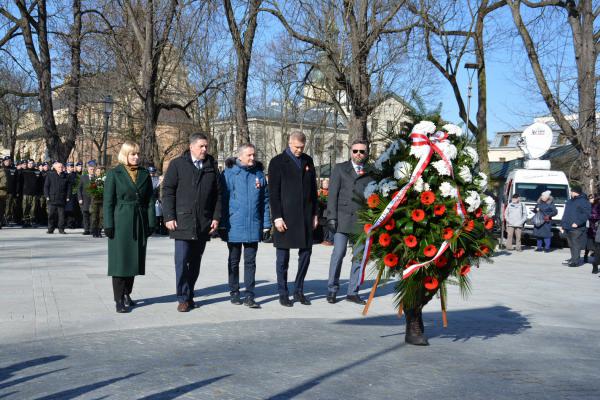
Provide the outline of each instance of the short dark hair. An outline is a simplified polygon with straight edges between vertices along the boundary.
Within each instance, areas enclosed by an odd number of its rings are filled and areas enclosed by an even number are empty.
[[[199,140],[204,140],[208,141],[208,139],[207,135],[201,132],[195,132],[197,133],[192,133],[189,138],[189,144],[192,144]]]
[[[370,147],[369,142],[366,140],[360,139],[356,139],[351,143],[351,147],[358,144],[364,145],[367,147],[367,151],[369,151]]]
[[[520,198],[520,195],[517,193],[513,194],[512,197],[513,199]]]

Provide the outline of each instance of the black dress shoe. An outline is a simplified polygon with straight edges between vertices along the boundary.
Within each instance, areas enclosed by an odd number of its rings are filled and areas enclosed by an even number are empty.
[[[336,293],[330,293],[332,292],[328,293],[327,298],[326,298],[328,303],[333,304],[337,303],[336,302]]]
[[[67,233],[63,230],[59,230],[59,233],[61,234],[65,234]]]
[[[280,295],[279,297],[279,301],[282,306],[287,307],[292,307],[293,305],[293,304],[289,299],[287,295]]]
[[[89,231],[85,231],[84,230],[83,235],[89,235],[92,233]]]
[[[260,309],[262,307],[257,303],[256,303],[254,299],[250,297],[246,297],[244,301],[244,305],[250,308],[256,309]]]
[[[243,303],[240,298],[239,294],[236,294],[231,296],[230,301],[233,304],[238,305],[242,305]]]
[[[573,267],[571,268],[578,267],[579,267],[579,264],[577,263],[570,263],[569,262],[568,267]]]
[[[123,301],[118,301],[120,302],[116,302],[116,312],[119,313],[126,313],[129,311],[127,306],[125,305]]]
[[[55,232],[52,230],[47,230],[47,234],[52,234]]]
[[[304,293],[294,293],[294,297],[293,295],[294,301],[295,301],[299,302],[304,305],[311,305],[311,302],[302,294]]]
[[[346,297],[346,301],[347,301],[361,305],[365,305],[366,303],[367,302],[362,299],[361,299],[359,295],[349,295]]]
[[[127,307],[132,307],[136,305],[136,302],[133,301],[130,296],[130,295],[125,294],[123,299],[124,301],[124,305]]]

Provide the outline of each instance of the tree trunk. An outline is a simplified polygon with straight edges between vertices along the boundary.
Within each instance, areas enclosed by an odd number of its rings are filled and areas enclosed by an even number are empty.
[[[489,166],[487,132],[487,85],[485,57],[484,38],[484,19],[486,15],[482,13],[477,18],[475,41],[476,49],[476,60],[478,67],[477,72],[478,94],[478,108],[476,117],[477,125],[476,138],[479,157],[479,170],[489,175]],[[487,0],[485,3],[487,7]]]
[[[246,61],[238,56],[238,64],[236,73],[235,92],[235,115],[237,139],[238,144],[249,143],[251,142],[248,124],[247,109],[247,89],[249,65]]]
[[[81,4],[81,0],[73,0],[72,7],[73,19],[73,25],[70,38],[71,56],[71,68],[68,96],[68,112],[69,124],[67,136],[64,144],[65,152],[68,150],[67,158],[73,148],[76,140],[80,133],[80,126],[78,118],[80,95],[81,54],[81,35],[82,27]],[[83,151],[80,148],[80,153]]]

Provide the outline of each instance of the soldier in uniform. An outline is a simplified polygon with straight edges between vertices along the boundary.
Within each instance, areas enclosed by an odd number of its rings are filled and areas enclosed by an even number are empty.
[[[77,193],[79,184],[79,176],[75,170],[75,164],[71,162],[67,162],[66,166],[66,170],[67,176],[70,181],[72,191],[69,196],[69,200],[66,205],[65,208],[66,226],[70,229],[74,229],[78,227],[77,221],[78,209]]]
[[[92,236],[96,238],[102,238],[103,218],[103,196],[99,195],[95,196],[90,196],[90,216],[91,228]],[[94,169],[94,179],[90,182],[94,182],[98,179],[102,179],[105,172],[104,167],[99,166]]]
[[[9,156],[8,160],[8,164],[5,159],[5,165],[9,165],[4,167],[7,177],[7,194],[5,214],[4,214],[6,223],[15,222],[17,221],[17,203],[19,200],[19,171],[16,167],[11,164],[11,160]]]
[[[90,184],[95,178],[95,174],[96,160],[91,160],[87,162],[87,173],[85,173],[80,177],[80,181],[78,191],[78,198],[79,204],[81,208],[82,213],[83,227],[84,230],[83,235],[90,235],[90,213],[91,197],[88,192],[88,188]]]
[[[23,228],[30,227],[36,222],[35,217],[37,209],[37,203],[38,183],[41,178],[40,172],[35,167],[35,162],[32,160],[28,160],[27,164],[27,168],[21,170],[19,177],[19,191],[22,195],[22,212]]]

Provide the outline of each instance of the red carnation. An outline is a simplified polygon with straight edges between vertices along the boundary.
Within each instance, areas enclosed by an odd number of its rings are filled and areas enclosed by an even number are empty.
[[[428,276],[424,278],[424,286],[428,291],[432,291],[438,288],[438,281],[437,279],[433,277]]]
[[[454,257],[456,258],[460,258],[464,256],[465,252],[466,251],[462,248],[458,248],[453,254]]]
[[[448,227],[443,230],[443,232],[442,236],[444,240],[448,240],[452,238],[454,234],[454,233],[453,229]]]
[[[465,224],[465,231],[470,232],[474,229],[475,225],[474,221],[472,220],[468,220]]]
[[[395,254],[391,253],[388,253],[384,258],[384,264],[388,267],[392,268],[396,266],[398,262],[398,258]]]
[[[431,191],[426,191],[421,194],[421,203],[425,205],[432,205],[436,198],[435,194]]]
[[[434,208],[434,215],[438,216],[442,216],[445,213],[446,209],[445,205],[441,204],[442,205],[435,205]]]
[[[437,252],[437,248],[433,245],[427,245],[423,251],[423,252],[426,257],[433,257]]]
[[[372,224],[365,224],[364,227],[364,232],[367,233],[368,233],[372,226]]]
[[[444,256],[442,255],[435,260],[434,261],[434,265],[439,268],[442,268],[446,266],[448,262],[448,259]]]
[[[377,207],[380,203],[380,199],[378,195],[374,193],[375,194],[371,194],[367,200],[367,203],[369,208],[373,208]]]
[[[461,276],[465,276],[470,272],[471,266],[467,264],[465,265],[463,265],[460,270],[460,274]]]
[[[490,248],[489,247],[484,245],[485,246],[481,246],[481,252],[484,254],[488,254],[490,252]]]
[[[488,219],[485,223],[485,225],[484,225],[487,230],[491,230],[493,228],[494,224],[494,223],[493,219]]]
[[[384,226],[385,229],[389,231],[393,230],[395,228],[396,224],[395,220],[392,217]]]
[[[416,247],[418,243],[417,238],[413,235],[408,235],[410,236],[406,236],[404,239],[405,244],[410,248],[412,248]]]
[[[476,218],[480,218],[482,214],[482,210],[483,209],[479,208],[475,211],[475,214]]]
[[[414,260],[410,260],[406,265],[404,268],[406,269],[412,266],[413,265],[417,264],[418,262]]]
[[[382,233],[379,237],[379,244],[384,247],[386,247],[390,245],[391,241],[391,236],[387,233]]]
[[[413,211],[411,217],[415,222],[421,222],[425,217],[425,213],[424,211],[420,209],[417,209]]]

